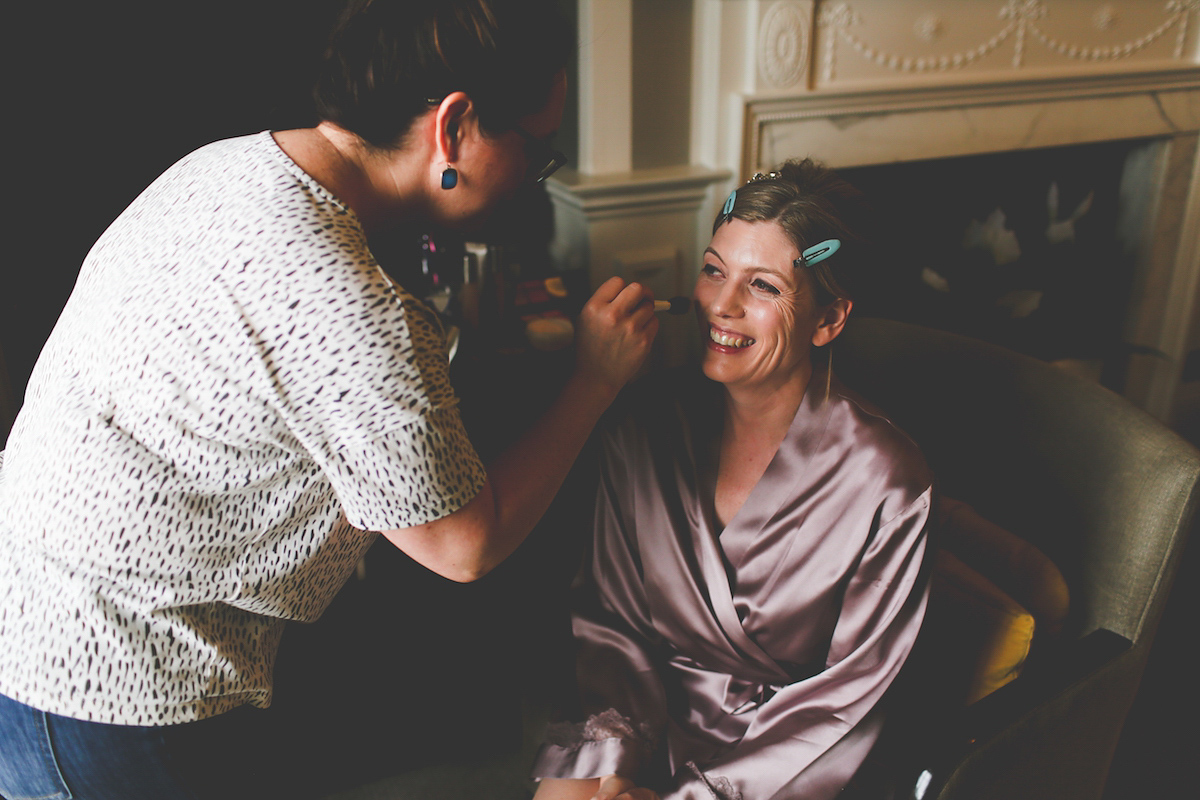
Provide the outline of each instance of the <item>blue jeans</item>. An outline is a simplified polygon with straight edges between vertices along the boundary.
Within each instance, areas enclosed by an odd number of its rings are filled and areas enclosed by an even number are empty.
[[[0,695],[0,796],[9,800],[194,800],[209,797],[272,796],[255,783],[266,778],[260,770],[256,775],[248,751],[229,736],[238,712],[191,724],[160,727],[123,726],[81,721],[37,710]]]

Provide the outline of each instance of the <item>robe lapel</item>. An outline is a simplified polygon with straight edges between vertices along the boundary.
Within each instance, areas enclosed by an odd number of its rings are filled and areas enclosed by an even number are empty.
[[[779,513],[783,505],[796,499],[797,486],[805,485],[804,476],[825,434],[829,417],[828,404],[823,402],[824,392],[815,390],[818,385],[823,386],[823,373],[817,372],[811,381],[788,432],[761,478],[749,494],[741,507],[720,535],[720,545],[735,571],[743,564],[747,553],[758,536]]]
[[[714,442],[719,439],[720,417],[716,417],[715,427],[712,417],[698,418],[695,413],[683,413],[682,418],[686,458],[676,460],[690,474],[679,482],[680,495],[687,514],[692,546],[711,612],[736,658],[755,662],[773,678],[786,680],[787,673],[745,633],[737,612],[727,569],[723,535],[719,533],[711,500],[715,487],[715,471]]]
[[[684,652],[690,644],[698,648],[693,657],[717,655],[730,665],[736,664],[738,657],[712,608],[706,576],[711,572],[694,540],[696,530],[709,530],[702,511],[696,500],[698,495],[694,445],[688,425],[682,424],[682,415],[673,413],[645,421],[652,464],[642,464],[636,487],[636,533],[643,570],[647,604],[655,627]]]

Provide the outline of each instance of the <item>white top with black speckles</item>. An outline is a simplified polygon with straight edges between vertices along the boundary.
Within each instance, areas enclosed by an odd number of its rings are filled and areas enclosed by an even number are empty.
[[[183,723],[246,704],[269,705],[272,663],[284,620],[317,618],[374,538],[362,531],[406,527],[446,515],[469,501],[483,486],[484,471],[464,432],[450,385],[442,331],[433,313],[382,274],[354,214],[296,166],[265,132],[204,146],[167,170],[119,216],[86,257],[76,287],[35,368],[0,470],[0,693],[48,712],[99,722],[142,725]]]

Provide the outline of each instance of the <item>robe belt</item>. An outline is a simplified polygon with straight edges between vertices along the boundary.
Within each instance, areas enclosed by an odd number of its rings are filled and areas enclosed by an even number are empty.
[[[743,715],[756,709],[771,698],[786,684],[751,678],[742,678],[724,673],[704,669],[688,659],[676,657],[672,664],[688,699],[689,715],[705,722],[707,726],[723,727],[718,719],[728,715]],[[739,728],[750,723],[747,719],[733,725]]]
[[[677,656],[670,661],[676,669],[694,712],[700,711],[696,704],[711,707],[708,713],[701,711],[701,715],[706,717],[714,710],[713,703],[725,714],[738,715],[753,711],[768,701],[785,686],[808,677],[819,671],[819,667],[789,665],[788,677],[781,681],[775,676],[752,676],[742,677],[705,669],[686,657]]]
[[[739,714],[756,709],[769,700],[784,686],[780,684],[759,684],[741,681],[731,676],[726,678],[724,700],[721,707],[729,714]]]

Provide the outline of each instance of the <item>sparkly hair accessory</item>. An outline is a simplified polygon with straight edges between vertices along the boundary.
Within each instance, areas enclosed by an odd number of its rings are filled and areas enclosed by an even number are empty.
[[[796,268],[804,266],[810,267],[830,257],[840,249],[841,241],[836,238],[831,238],[822,241],[802,251],[800,257],[794,260],[793,265]]]

